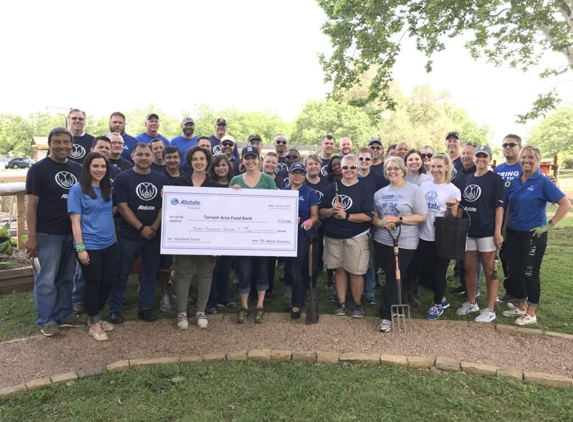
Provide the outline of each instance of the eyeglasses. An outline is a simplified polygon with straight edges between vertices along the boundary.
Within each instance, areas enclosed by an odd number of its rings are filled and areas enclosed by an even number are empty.
[[[305,174],[305,172],[301,171],[294,171],[296,172],[291,172],[290,175],[293,176],[304,176]]]
[[[351,169],[349,170],[354,170],[358,169],[358,166],[354,165],[348,166],[349,165],[345,165],[341,167],[343,169],[341,170],[346,170]]]
[[[369,148],[373,150],[382,150],[382,147],[380,146],[370,146]]]
[[[427,153],[429,154],[420,154],[421,158],[423,159],[427,158],[429,159],[433,157],[433,154],[431,153]]]
[[[367,161],[367,162],[372,160],[372,158],[370,157],[359,157],[359,161]]]
[[[293,160],[299,159],[299,155],[286,155],[286,159]]]
[[[287,141],[285,140],[278,140],[277,139],[276,144],[281,144],[286,145],[287,143]]]
[[[86,120],[82,117],[71,117],[70,120],[75,121],[83,121]]]
[[[501,147],[506,148],[513,148],[519,145],[516,143],[505,143],[501,145],[503,146]]]
[[[386,172],[394,171],[397,172],[401,170],[401,168],[397,167],[387,167],[386,170]]]
[[[225,147],[232,147],[234,144],[230,142],[223,142],[221,145]]]
[[[122,146],[125,144],[122,142],[111,142],[111,145]]]

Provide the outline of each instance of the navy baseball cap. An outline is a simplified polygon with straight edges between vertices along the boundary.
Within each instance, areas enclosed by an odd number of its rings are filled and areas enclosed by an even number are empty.
[[[257,134],[252,134],[248,137],[248,141],[246,142],[250,142],[252,140],[258,140],[262,142],[262,138]]]
[[[252,146],[247,146],[242,149],[242,155],[241,153],[242,158],[244,158],[249,155],[252,155],[258,158],[260,157],[259,153],[257,148]]]
[[[374,143],[379,143],[382,147],[383,145],[380,139],[378,138],[374,138],[369,141],[368,146],[372,145]]]
[[[296,162],[292,164],[291,165],[289,169],[289,173],[291,173],[295,171],[296,170],[300,170],[304,172],[305,173],[307,173],[306,167],[301,163],[300,162]]]
[[[448,132],[445,138],[446,139],[447,139],[451,136],[453,136],[459,140],[461,140],[461,138],[458,132],[452,131],[453,132]]]

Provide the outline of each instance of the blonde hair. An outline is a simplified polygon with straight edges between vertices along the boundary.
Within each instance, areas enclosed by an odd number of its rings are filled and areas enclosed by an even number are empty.
[[[520,154],[520,158],[526,150],[529,150],[534,156],[537,161],[541,161],[541,154],[539,149],[533,146],[524,146]]]
[[[438,153],[434,155],[433,154],[432,160],[437,159],[441,159],[447,167],[448,168],[445,173],[445,183],[450,184],[451,182],[451,175],[452,171],[450,159],[449,159],[448,155],[447,155],[443,153]]]

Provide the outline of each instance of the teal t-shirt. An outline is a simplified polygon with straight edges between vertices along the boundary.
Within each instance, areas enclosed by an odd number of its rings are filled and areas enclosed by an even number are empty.
[[[266,174],[261,173],[261,177],[258,183],[253,187],[248,186],[243,179],[243,174],[233,177],[229,183],[229,187],[232,187],[234,185],[238,185],[244,189],[277,189],[275,182],[272,177]]]

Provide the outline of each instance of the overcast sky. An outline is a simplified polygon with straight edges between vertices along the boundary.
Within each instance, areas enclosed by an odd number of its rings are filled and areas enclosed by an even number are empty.
[[[153,104],[180,116],[183,110],[193,111],[194,104],[206,103],[216,108],[235,107],[241,110],[275,110],[287,121],[294,119],[308,100],[323,98],[328,91],[316,54],[330,51],[329,39],[319,30],[326,17],[314,0],[294,0],[283,2],[256,0],[164,1],[101,1],[95,2],[22,0],[3,3],[3,23],[0,27],[0,36],[3,41],[3,63],[0,69],[2,88],[0,95],[0,113],[24,114],[46,110],[46,106],[79,107],[97,118],[117,110],[128,110]],[[567,104],[573,101],[573,78],[539,82],[535,73],[525,74],[519,71],[495,68],[483,62],[474,62],[462,47],[463,40],[453,40],[447,44],[447,51],[435,56],[433,73],[425,74],[424,58],[408,44],[395,69],[395,75],[403,91],[408,94],[416,84],[429,83],[436,92],[446,89],[452,92],[452,101],[467,110],[471,119],[490,126],[494,132],[492,141],[496,143],[508,132],[527,134],[527,127],[515,124],[515,114],[526,112],[538,93],[557,87]],[[565,64],[564,59],[555,54],[548,59],[550,63]]]

